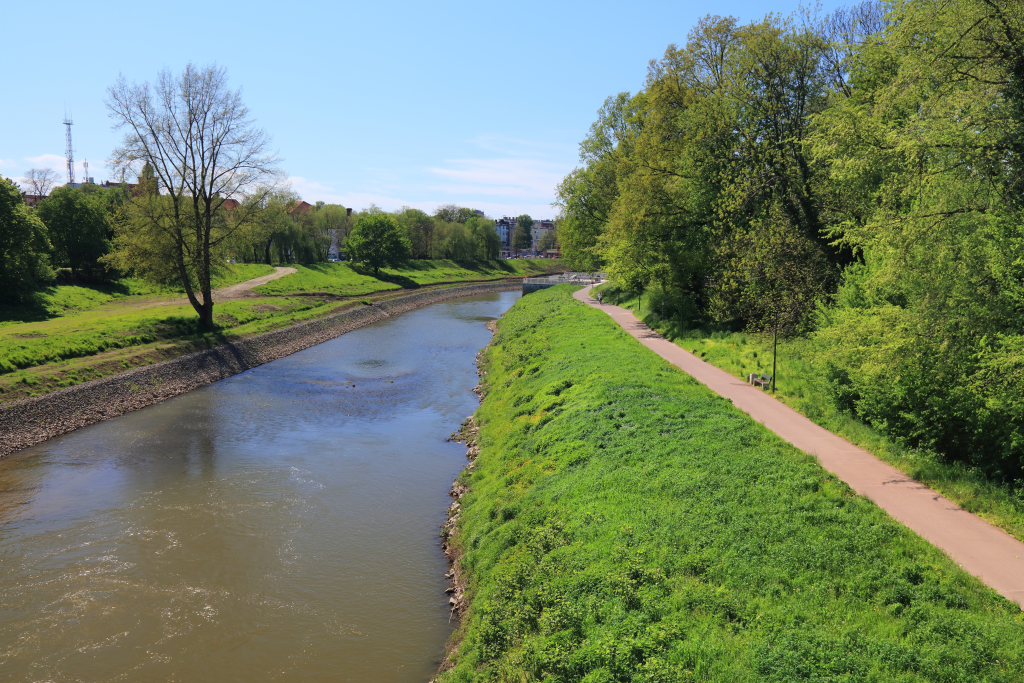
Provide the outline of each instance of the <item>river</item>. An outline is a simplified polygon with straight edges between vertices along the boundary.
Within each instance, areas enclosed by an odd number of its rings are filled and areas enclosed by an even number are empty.
[[[338,338],[151,407],[65,435],[0,461],[0,679],[7,681],[424,681],[435,673],[451,630],[438,532],[450,500],[446,491],[465,463],[465,447],[445,440],[476,407],[474,356],[491,338],[483,323],[505,312],[520,295],[504,292],[439,303],[350,332]]]

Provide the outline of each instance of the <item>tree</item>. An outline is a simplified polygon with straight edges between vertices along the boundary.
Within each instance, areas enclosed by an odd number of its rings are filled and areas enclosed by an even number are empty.
[[[99,266],[99,259],[107,254],[110,248],[108,237],[110,226],[99,197],[94,199],[77,189],[67,186],[63,186],[56,189],[48,199],[40,204],[37,210],[40,218],[46,225],[53,250],[53,261],[55,265],[70,268],[73,276],[84,273],[93,274]]]
[[[557,249],[558,241],[557,231],[553,230],[549,230],[543,235],[538,242],[538,249],[544,251],[553,249]]]
[[[460,207],[454,204],[446,204],[438,207],[434,214],[434,218],[440,221],[451,223],[466,223],[469,219],[480,215],[473,209],[464,207]]]
[[[247,220],[244,200],[231,222],[223,220],[222,204],[228,199],[245,200],[247,192],[259,189],[278,175],[278,159],[269,150],[269,139],[264,131],[256,127],[239,91],[228,89],[226,70],[215,66],[199,68],[190,63],[178,77],[163,69],[154,84],[129,84],[122,75],[108,91],[107,107],[118,128],[127,129],[122,145],[113,152],[111,164],[125,176],[147,164],[152,168],[155,183],[167,201],[149,195],[131,205],[133,220],[146,234],[170,244],[169,256],[188,298],[204,325],[213,326],[213,300],[212,295],[213,251]]]
[[[396,215],[397,220],[404,227],[412,245],[412,258],[417,259],[431,258],[435,226],[435,219],[418,209],[403,207]]]
[[[402,228],[392,215],[384,213],[360,215],[345,244],[346,252],[353,261],[362,262],[373,268],[375,278],[383,266],[396,265],[408,259],[412,247]]]
[[[743,316],[749,329],[759,332],[770,332],[773,336],[773,356],[772,389],[776,386],[776,355],[778,338],[790,336],[801,331],[810,316],[824,300],[834,279],[834,272],[818,244],[801,233],[798,227],[790,222],[785,210],[774,206],[766,219],[754,221],[749,229],[734,232],[722,250],[724,262],[718,272],[712,298],[712,307],[725,311],[720,317],[736,312]]]
[[[526,249],[532,247],[532,235],[530,230],[523,225],[517,222],[511,242],[514,249]]]
[[[351,228],[351,219],[345,207],[337,204],[325,204],[318,202],[318,207],[315,213],[314,222],[317,232],[328,236],[328,246],[336,246],[339,250],[347,238]]]
[[[59,177],[55,170],[49,168],[39,169],[34,168],[26,171],[23,179],[30,190],[27,194],[33,194],[41,198],[48,196],[51,190],[57,183]]]
[[[0,300],[12,303],[23,302],[39,285],[50,283],[53,278],[53,272],[49,265],[48,256],[50,245],[44,224],[25,206],[20,190],[10,179],[0,179]]]
[[[529,230],[533,227],[534,221],[528,214],[524,214],[517,217],[517,226],[521,226]]]
[[[592,124],[589,135],[580,145],[579,159],[583,166],[573,170],[557,187],[558,198],[554,204],[561,209],[560,234],[563,256],[569,266],[575,270],[590,272],[600,270],[605,264],[598,240],[604,231],[618,193],[616,147],[619,142],[634,134],[630,113],[631,97],[630,92],[622,92],[615,96],[607,98],[598,113],[598,120]]]
[[[471,235],[475,244],[473,258],[487,260],[497,259],[500,253],[500,239],[495,229],[495,225],[493,220],[478,216],[474,216],[467,220],[465,224]]]

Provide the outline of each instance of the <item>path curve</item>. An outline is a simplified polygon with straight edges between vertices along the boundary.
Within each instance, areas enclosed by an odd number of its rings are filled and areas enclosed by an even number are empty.
[[[215,302],[220,302],[240,299],[249,296],[253,288],[267,283],[271,281],[298,272],[294,267],[274,267],[275,272],[264,276],[259,277],[240,283],[216,290],[213,292]]]
[[[823,467],[844,481],[857,493],[871,500],[894,518],[946,553],[965,570],[1008,599],[1024,608],[1024,543],[962,508],[862,449],[821,427],[769,394],[710,364],[657,334],[634,316],[632,311],[608,304],[602,305],[589,296],[589,287],[573,294],[578,301],[603,311],[641,343],[721,396],[731,399],[733,404],[789,443],[817,457]]]

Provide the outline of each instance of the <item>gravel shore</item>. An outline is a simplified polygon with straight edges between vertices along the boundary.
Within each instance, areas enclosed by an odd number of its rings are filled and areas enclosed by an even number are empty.
[[[359,327],[433,303],[478,294],[519,290],[520,281],[504,281],[425,291],[379,302],[203,351],[198,352],[24,400],[0,407],[0,458],[59,435],[148,406],[326,341]]]

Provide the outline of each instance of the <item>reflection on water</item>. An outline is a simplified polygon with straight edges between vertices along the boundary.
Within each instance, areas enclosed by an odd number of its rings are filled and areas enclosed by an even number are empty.
[[[437,532],[448,503],[447,489],[464,462],[464,448],[444,440],[476,406],[474,355],[490,338],[481,321],[497,317],[519,296],[508,292],[447,302],[393,318],[169,401],[50,441],[0,463],[0,679],[16,681],[418,681],[433,675],[450,630]]]

